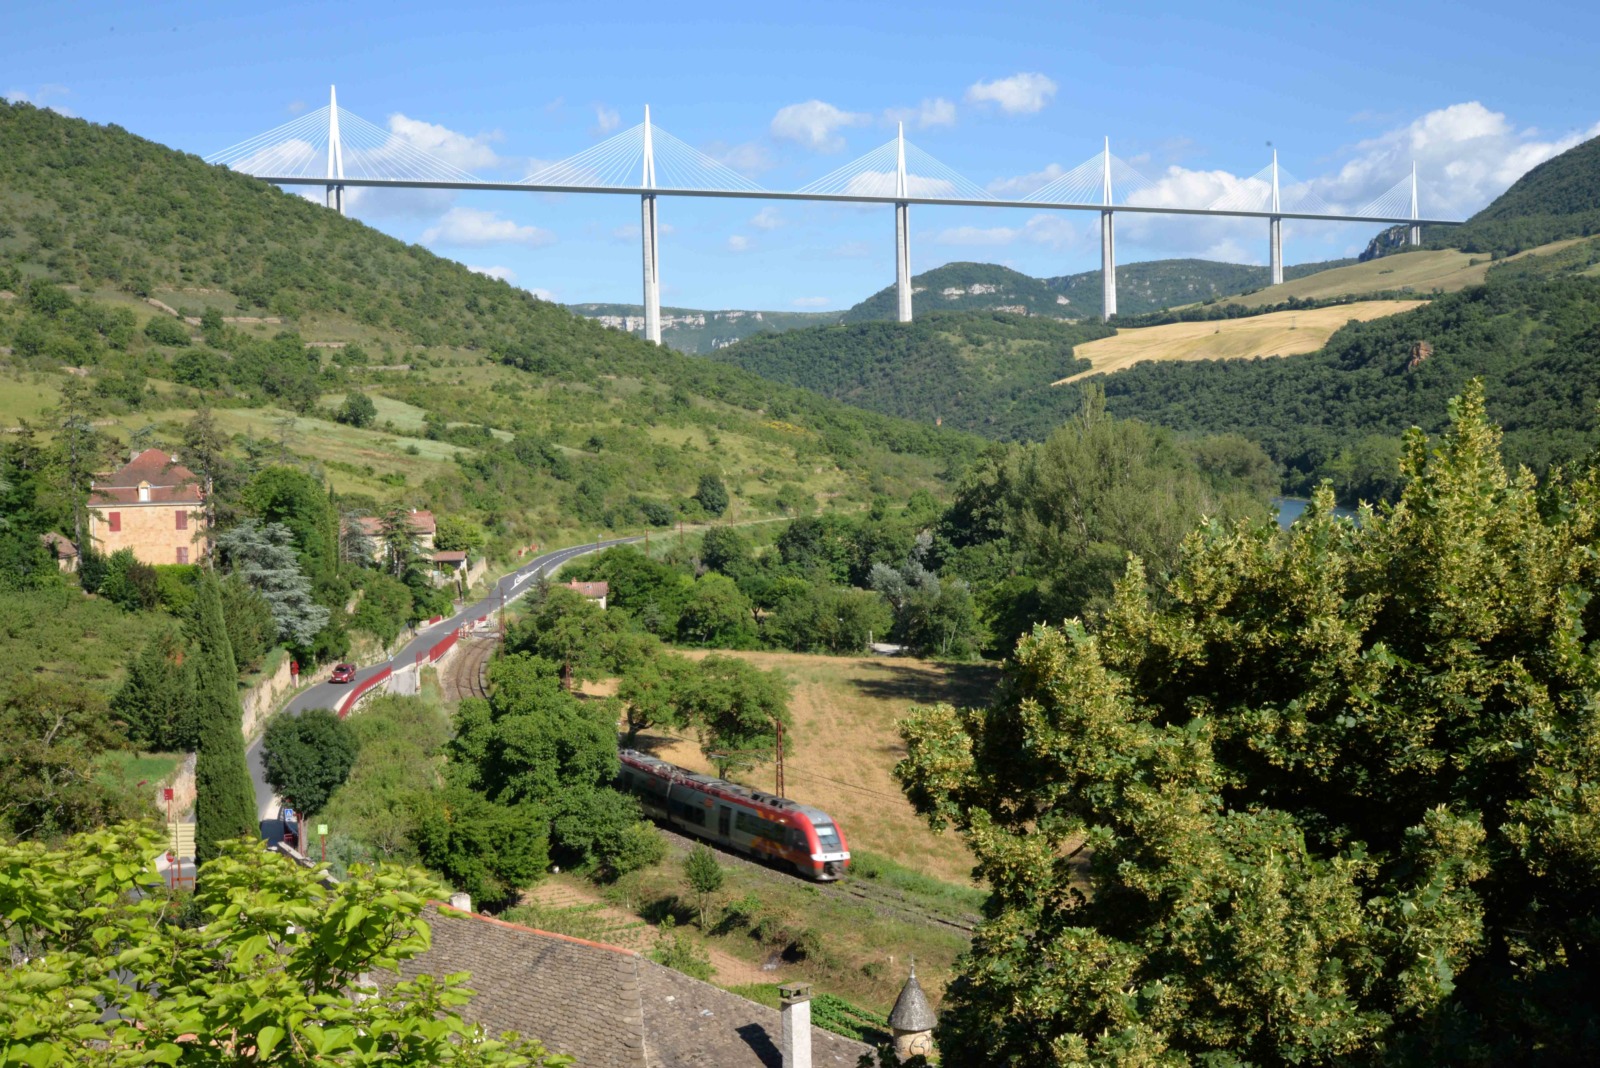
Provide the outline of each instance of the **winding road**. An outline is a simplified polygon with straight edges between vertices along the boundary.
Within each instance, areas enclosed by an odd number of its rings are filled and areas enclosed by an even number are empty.
[[[483,599],[421,630],[392,659],[361,667],[350,684],[323,682],[313,685],[290,701],[285,711],[293,715],[317,708],[334,709],[353,687],[385,669],[398,670],[416,663],[419,656],[425,656],[432,647],[460,626],[497,611],[503,602],[509,604],[527,592],[535,575],[542,570],[548,574],[561,565],[579,556],[606,548],[641,541],[642,537],[624,537],[555,550],[535,557],[521,567],[501,578]],[[262,836],[271,844],[282,839],[283,827],[278,815],[280,800],[265,779],[262,761],[262,742],[259,736],[247,749],[247,760],[254,786]]]

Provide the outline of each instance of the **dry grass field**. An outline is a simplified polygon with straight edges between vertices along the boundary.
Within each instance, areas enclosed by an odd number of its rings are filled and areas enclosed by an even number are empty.
[[[1318,309],[1279,312],[1239,319],[1174,324],[1119,330],[1117,335],[1077,346],[1074,355],[1091,361],[1093,368],[1060,380],[1055,385],[1071,383],[1096,374],[1113,373],[1145,361],[1186,361],[1295,355],[1322,349],[1334,332],[1352,320],[1370,320],[1412,310],[1426,301],[1369,301]]]
[[[735,653],[764,669],[778,668],[791,677],[794,730],[786,745],[787,796],[822,807],[839,820],[852,847],[884,855],[912,869],[952,882],[970,886],[971,856],[954,834],[933,835],[900,792],[891,771],[905,751],[894,726],[913,705],[943,702],[968,706],[988,702],[997,678],[996,668],[979,665],[943,665],[914,659],[853,658],[765,652]],[[667,760],[706,773],[714,772],[692,737],[641,735],[640,745]],[[768,765],[742,777],[743,781],[764,789],[773,787],[773,769]]]
[[[1227,303],[1256,307],[1277,304],[1290,298],[1321,299],[1408,289],[1420,294],[1447,293],[1483,283],[1492,261],[1487,253],[1471,254],[1455,250],[1421,250],[1390,255],[1366,262],[1328,270],[1230,299]],[[1556,242],[1525,251],[1502,262],[1529,256],[1548,255],[1576,243],[1576,239]]]

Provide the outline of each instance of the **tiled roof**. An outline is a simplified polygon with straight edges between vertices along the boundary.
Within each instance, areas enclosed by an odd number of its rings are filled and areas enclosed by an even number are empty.
[[[779,1013],[639,957],[634,952],[554,935],[476,915],[445,914],[429,908],[432,942],[429,951],[403,965],[403,975],[472,973],[468,986],[478,993],[461,1011],[465,1018],[483,1023],[490,1032],[513,1030],[577,1059],[581,1068],[769,1068],[778,1064]],[[813,1027],[813,1063],[819,1068],[852,1068],[868,1047]]]
[[[432,534],[436,532],[436,521],[434,515],[431,511],[412,509],[410,514],[413,527],[421,534]]]
[[[609,596],[609,583],[604,581],[588,582],[575,580],[567,583],[568,588],[575,590],[587,598],[599,598]]]
[[[435,533],[436,529],[435,519],[432,512],[411,510],[410,514],[413,530],[420,535],[429,535]],[[366,535],[376,538],[382,534],[383,517],[371,516],[353,517]]]
[[[195,473],[177,463],[175,457],[159,449],[152,448],[140,453],[117,471],[96,477],[92,483],[89,504],[198,503],[202,498],[201,486]],[[148,482],[150,489],[149,502],[140,502],[138,486]]]
[[[454,563],[466,561],[467,556],[467,552],[463,550],[449,550],[436,552],[432,555],[432,559],[436,562],[443,563]]]

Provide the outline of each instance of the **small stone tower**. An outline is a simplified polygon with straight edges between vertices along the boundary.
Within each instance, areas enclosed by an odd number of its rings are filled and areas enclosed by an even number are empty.
[[[894,1053],[903,1060],[918,1055],[931,1056],[933,1052],[933,1033],[936,1023],[936,1018],[915,975],[915,965],[913,959],[909,976],[888,1018],[888,1022],[892,1033]]]

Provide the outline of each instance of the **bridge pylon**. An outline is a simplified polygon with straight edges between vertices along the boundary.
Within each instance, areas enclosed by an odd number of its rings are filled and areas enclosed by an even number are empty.
[[[643,272],[644,337],[651,344],[661,345],[660,288],[658,241],[657,196],[653,193],[643,193],[641,197],[641,221]],[[648,189],[656,188],[654,151],[649,106],[646,104],[643,131],[643,154],[642,187]]]
[[[897,317],[899,322],[911,322],[913,318],[912,295],[912,279],[909,254],[909,205],[904,199],[895,203],[896,261]],[[898,127],[897,148],[896,195],[902,197],[908,196],[908,189],[903,122]]]
[[[341,216],[345,214],[343,177],[345,178],[343,152],[339,122],[339,110],[336,98],[336,86],[330,85],[327,169],[326,206],[338,212]]]
[[[1111,208],[1113,201],[1113,192],[1111,170],[1111,154],[1109,150],[1109,137],[1106,137],[1103,158],[1102,193],[1101,231],[1103,299],[1102,321],[1107,321],[1117,314],[1117,295],[1116,288],[1114,220]]]
[[[1278,158],[1277,151],[1274,147],[1272,161],[1271,194],[1271,207],[1272,215],[1269,222],[1269,257],[1272,285],[1281,285],[1284,280],[1282,237],[1282,218],[1278,213],[1281,209]]]
[[[1416,164],[1413,159],[1411,167],[1410,184],[1410,219],[1415,220],[1420,218]],[[1419,247],[1421,243],[1421,227],[1414,222],[1409,229],[1408,235],[1409,243],[1412,247]]]

